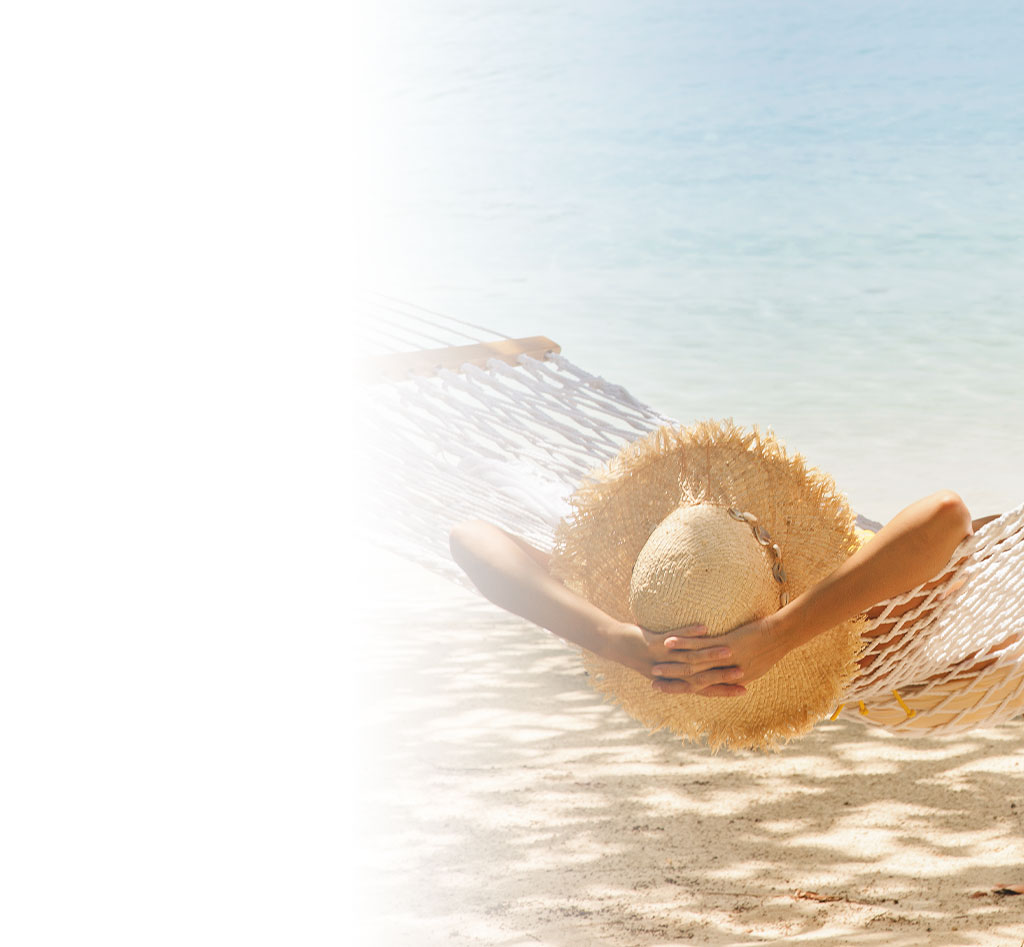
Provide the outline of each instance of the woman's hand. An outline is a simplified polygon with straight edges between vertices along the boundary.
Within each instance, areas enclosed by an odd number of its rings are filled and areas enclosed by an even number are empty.
[[[777,633],[769,619],[759,619],[739,627],[728,633],[711,639],[716,647],[708,649],[709,640],[706,636],[694,635],[691,629],[681,629],[668,635],[662,644],[671,655],[707,653],[693,649],[704,648],[712,652],[721,651],[728,654],[730,667],[716,667],[714,671],[694,674],[684,661],[675,660],[656,664],[652,670],[655,678],[654,689],[669,694],[701,694],[705,696],[738,696],[745,693],[744,685],[760,677],[790,650],[786,636]],[[729,685],[719,684],[709,689],[705,681],[713,679],[719,681],[735,681]]]
[[[605,631],[601,656],[625,665],[654,680],[655,689],[670,693],[699,693],[703,696],[738,696],[746,692],[742,686],[734,683],[745,675],[736,667],[731,646],[720,638],[709,640],[704,626],[690,626],[666,633],[654,633],[634,624],[616,623]]]
[[[472,520],[454,528],[451,535],[452,555],[484,595],[493,602],[594,653],[634,669],[648,678],[671,685],[670,693],[700,693],[706,696],[734,696],[744,693],[744,688],[734,682],[743,676],[732,656],[730,643],[722,639],[708,640],[704,626],[695,625],[665,633],[653,633],[631,623],[619,622],[554,579],[548,572],[548,555],[492,524]]]
[[[732,662],[741,673],[735,679],[741,684],[757,679],[785,654],[828,629],[850,619],[877,604],[928,581],[944,568],[960,542],[973,531],[970,515],[962,500],[955,494],[944,490],[907,507],[869,541],[833,572],[778,611],[714,638],[715,644],[730,649]],[[662,679],[653,686],[666,693],[700,693],[700,676],[684,673],[675,661],[654,667],[654,675]],[[707,640],[692,636],[686,628],[668,636],[663,645],[672,651],[706,647]]]

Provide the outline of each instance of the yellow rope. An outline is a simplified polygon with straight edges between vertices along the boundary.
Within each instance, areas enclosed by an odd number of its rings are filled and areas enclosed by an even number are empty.
[[[916,710],[908,707],[897,690],[893,688],[893,693],[897,702],[904,711],[908,718],[915,716]],[[860,715],[868,716],[868,709],[863,701],[858,702]],[[845,706],[845,703],[839,705],[833,714],[829,719],[835,721]]]
[[[916,710],[909,708],[905,703],[896,689],[893,689],[893,693],[898,703],[905,712],[908,718],[912,717],[916,714]]]

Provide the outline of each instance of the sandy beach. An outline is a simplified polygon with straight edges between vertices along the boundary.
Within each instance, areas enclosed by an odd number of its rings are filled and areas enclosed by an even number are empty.
[[[958,736],[909,740],[851,722],[828,723],[777,753],[712,753],[664,734],[649,734],[591,690],[576,654],[552,636],[421,570],[380,554],[370,571],[396,580],[367,613],[361,697],[358,844],[362,924],[359,945],[518,945],[646,947],[675,944],[741,945],[781,941],[812,944],[987,945],[1018,947],[1024,942],[1024,896],[995,894],[997,884],[1024,881],[1024,722]]]

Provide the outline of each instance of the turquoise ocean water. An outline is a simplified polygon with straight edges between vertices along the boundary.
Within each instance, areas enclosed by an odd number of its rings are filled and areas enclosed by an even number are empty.
[[[569,357],[682,421],[724,416],[772,427],[786,442],[835,475],[858,510],[882,520],[922,494],[946,487],[958,490],[979,515],[1024,503],[1024,21],[1024,8],[1013,2],[819,2],[764,0],[608,3],[456,2],[384,3],[376,17],[372,170],[366,189],[366,275],[371,288],[514,335],[548,334]]]

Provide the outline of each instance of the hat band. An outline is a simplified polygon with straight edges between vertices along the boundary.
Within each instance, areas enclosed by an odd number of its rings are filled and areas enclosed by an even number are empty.
[[[749,512],[744,512],[734,508],[729,508],[728,513],[736,520],[747,523],[750,527],[754,537],[759,544],[767,548],[773,560],[772,565],[772,575],[782,588],[780,595],[780,607],[787,605],[790,599],[789,591],[785,587],[787,577],[782,562],[782,551],[778,544],[772,541],[769,533],[765,527],[758,525],[757,517]]]

